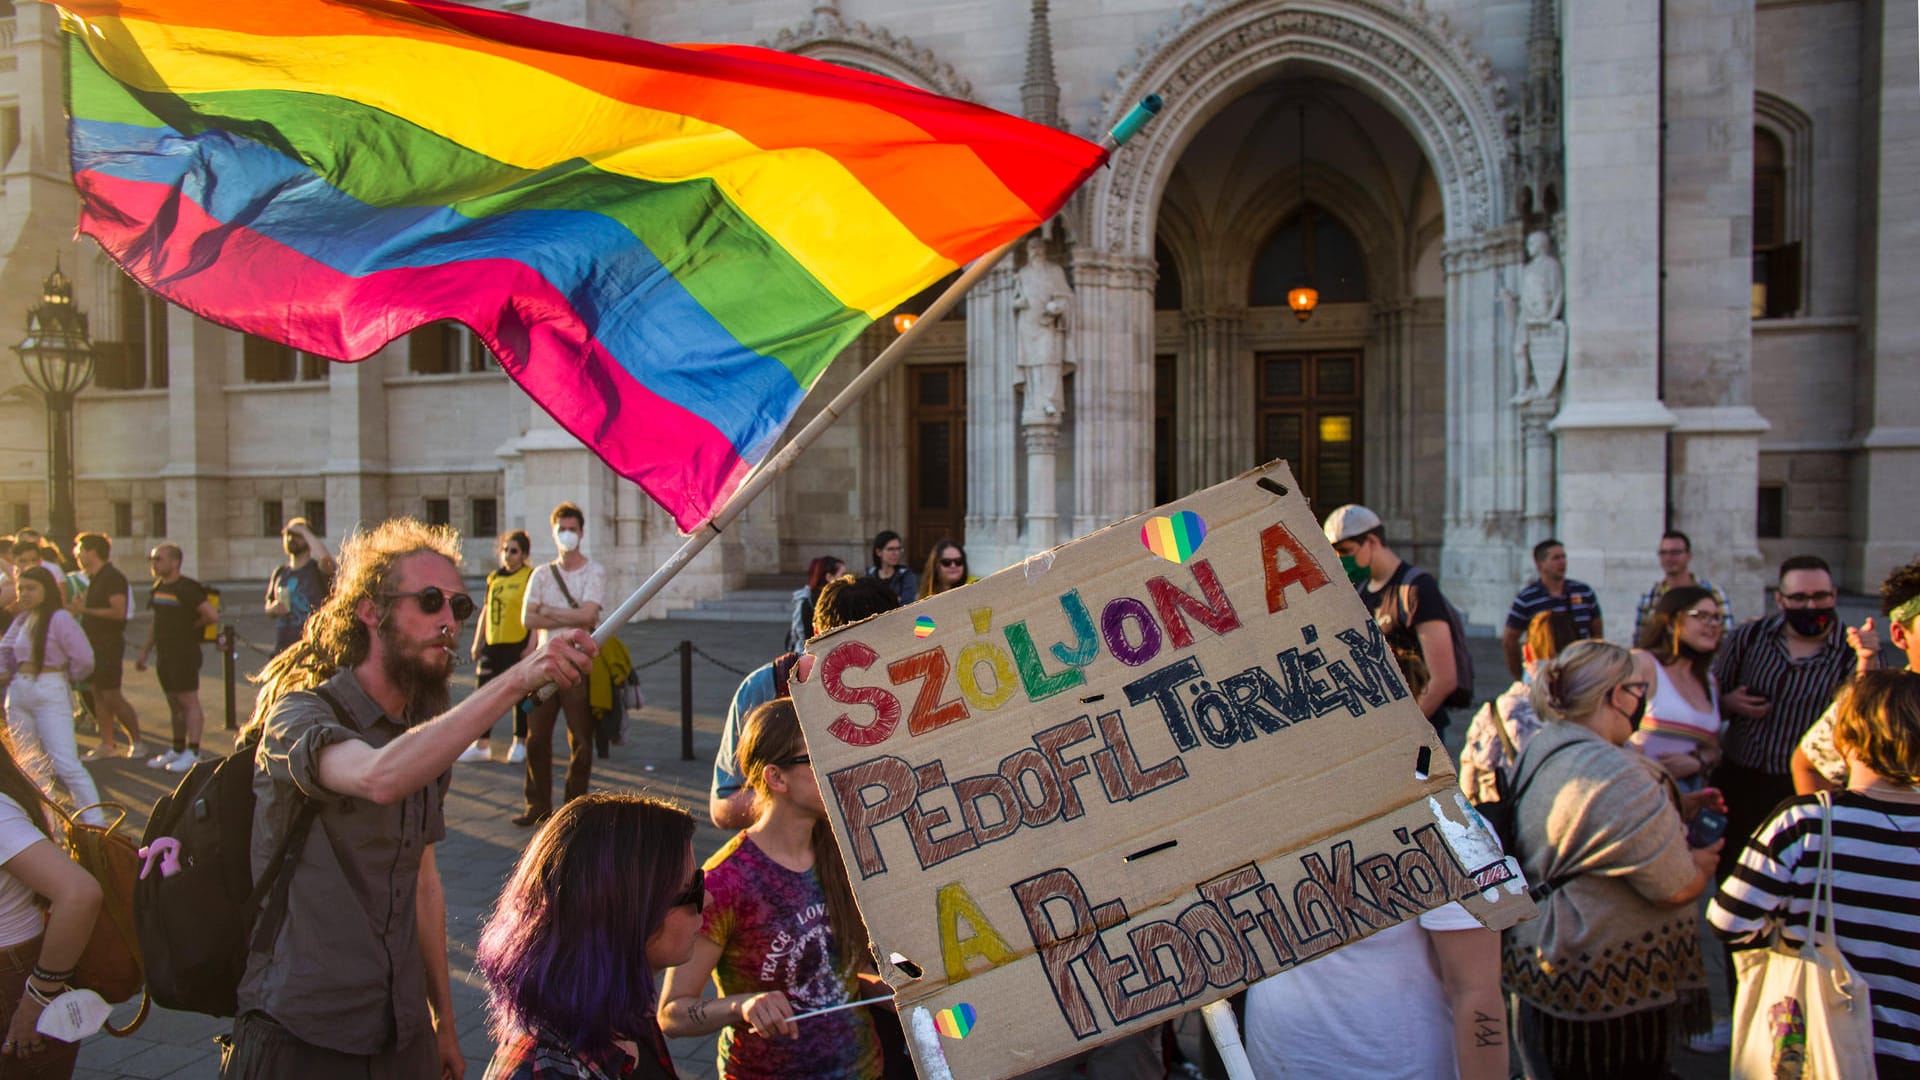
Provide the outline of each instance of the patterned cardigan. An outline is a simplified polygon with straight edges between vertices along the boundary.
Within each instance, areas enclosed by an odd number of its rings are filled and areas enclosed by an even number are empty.
[[[1575,1021],[1603,1021],[1685,1001],[1692,1006],[1705,985],[1695,905],[1667,906],[1659,902],[1683,890],[1696,876],[1673,784],[1660,767],[1632,749],[1616,747],[1582,725],[1549,722],[1526,747],[1520,772],[1539,769],[1516,812],[1516,833],[1526,877],[1533,883],[1561,882],[1540,904],[1540,917],[1509,929],[1503,941],[1503,984],[1547,1015]],[[1573,744],[1547,761],[1544,754],[1563,744]]]

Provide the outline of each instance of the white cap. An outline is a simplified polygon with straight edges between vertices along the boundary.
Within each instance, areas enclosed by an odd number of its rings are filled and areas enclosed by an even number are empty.
[[[1382,526],[1381,520],[1375,512],[1360,504],[1346,504],[1335,509],[1325,519],[1324,532],[1329,542],[1335,543],[1352,538]]]

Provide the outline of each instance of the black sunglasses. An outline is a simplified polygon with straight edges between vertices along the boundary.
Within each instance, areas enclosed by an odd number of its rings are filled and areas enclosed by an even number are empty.
[[[520,555],[525,553],[520,548],[513,546],[509,546],[502,549],[503,554],[514,555]]]
[[[953,559],[943,558],[939,560],[939,565],[947,568],[964,567],[967,561],[963,558]]]
[[[810,755],[802,754],[770,763],[777,767],[788,768],[800,765],[811,765]]]
[[[696,867],[691,884],[673,899],[672,906],[683,906],[690,907],[697,911],[703,910],[705,894],[704,883],[704,868]]]
[[[455,620],[464,621],[473,615],[476,605],[472,598],[464,593],[449,594],[434,586],[429,586],[416,592],[384,594],[391,598],[414,598],[423,614],[436,615],[444,606],[450,604]]]

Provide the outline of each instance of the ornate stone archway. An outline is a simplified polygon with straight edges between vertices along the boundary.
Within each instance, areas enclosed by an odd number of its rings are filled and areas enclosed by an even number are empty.
[[[1425,154],[1441,193],[1445,219],[1446,329],[1445,387],[1447,479],[1443,562],[1461,578],[1476,575],[1476,549],[1503,544],[1519,527],[1524,488],[1522,439],[1509,400],[1513,383],[1508,331],[1498,316],[1504,288],[1523,256],[1518,227],[1508,222],[1511,183],[1505,86],[1466,38],[1414,0],[1215,0],[1187,10],[1118,73],[1093,129],[1104,131],[1146,93],[1162,94],[1166,108],[1077,199],[1069,215],[1075,234],[1075,281],[1083,311],[1105,315],[1081,319],[1076,345],[1079,355],[1104,357],[1103,378],[1076,385],[1075,530],[1081,533],[1148,506],[1151,492],[1152,300],[1155,222],[1166,185],[1185,148],[1213,116],[1260,83],[1296,74],[1337,80],[1371,97],[1402,123]],[[1505,566],[1487,575],[1505,579]]]

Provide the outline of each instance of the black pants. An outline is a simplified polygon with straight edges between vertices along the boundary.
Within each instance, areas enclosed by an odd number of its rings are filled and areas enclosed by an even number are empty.
[[[1570,1021],[1548,1015],[1521,998],[1516,1006],[1519,1055],[1531,1080],[1611,1080],[1642,1077],[1654,1080],[1668,1076],[1670,1027],[1669,1010],[1664,1007],[1620,1017],[1589,1022]]]
[[[482,656],[476,676],[477,686],[483,686],[503,674],[521,660],[531,640],[530,636],[517,642],[483,645]],[[515,704],[513,712],[513,736],[524,741],[528,733],[528,722],[532,707],[528,699],[524,698]],[[492,732],[490,728],[487,737],[491,739]]]
[[[555,725],[563,712],[571,747],[565,782],[565,801],[587,794],[592,766],[594,726],[590,710],[588,681],[583,679],[572,688],[561,690],[537,706],[530,718],[526,746],[527,775],[524,790],[527,813],[541,816],[552,810],[552,762]]]

